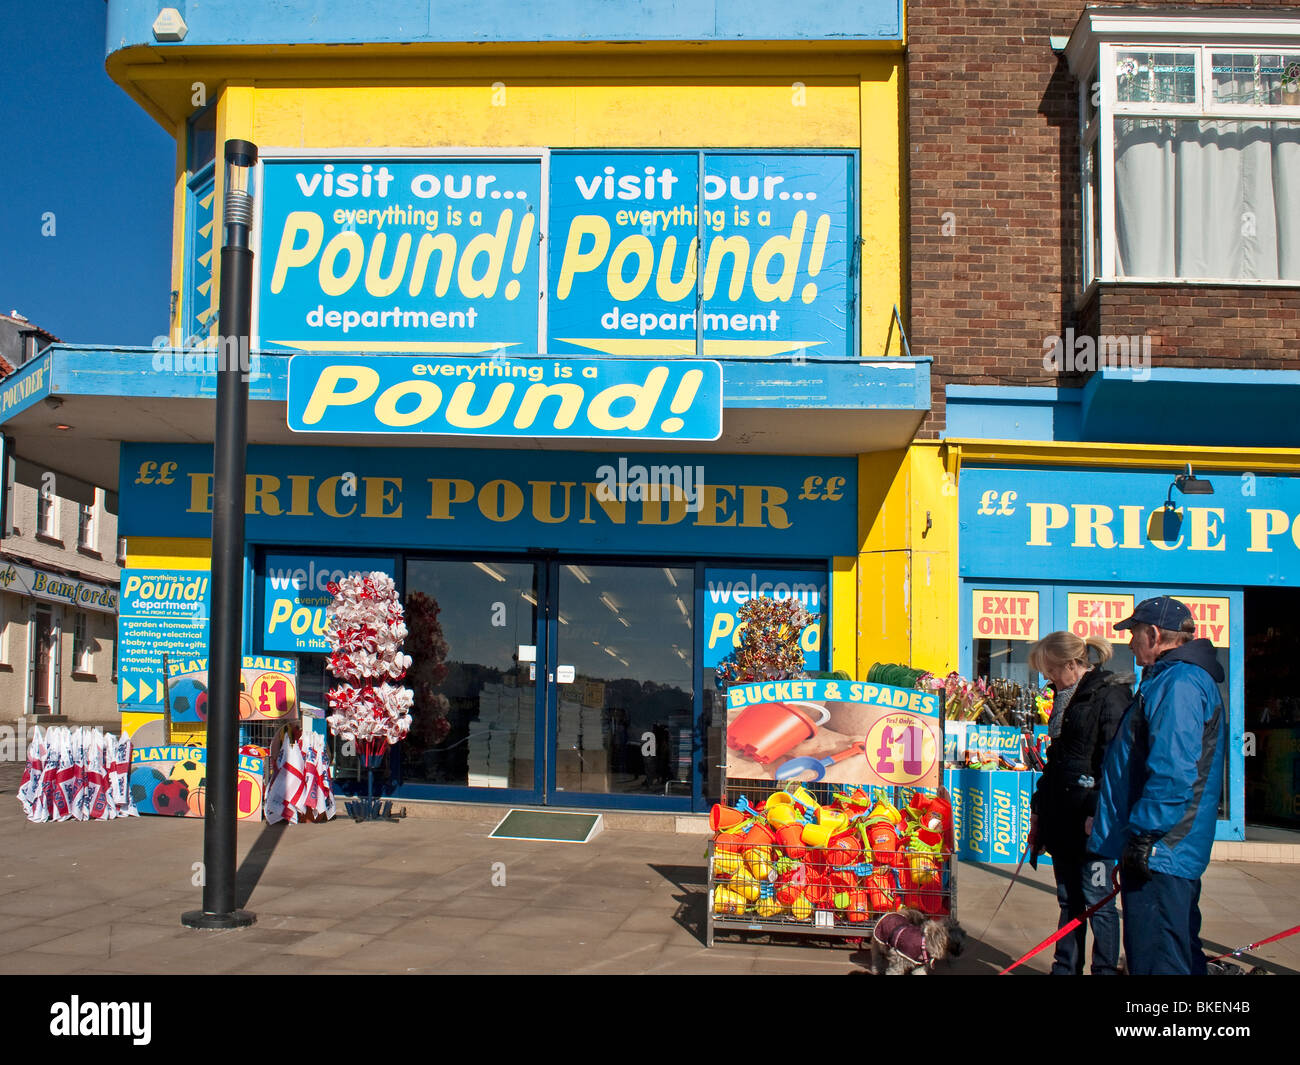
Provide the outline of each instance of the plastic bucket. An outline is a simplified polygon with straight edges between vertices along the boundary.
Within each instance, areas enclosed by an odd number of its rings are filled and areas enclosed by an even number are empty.
[[[765,765],[783,756],[799,744],[815,735],[818,727],[826,722],[829,716],[824,706],[812,703],[792,703],[757,703],[742,710],[728,726],[727,733],[728,746],[753,761]],[[818,717],[815,721],[808,709],[818,712]]]

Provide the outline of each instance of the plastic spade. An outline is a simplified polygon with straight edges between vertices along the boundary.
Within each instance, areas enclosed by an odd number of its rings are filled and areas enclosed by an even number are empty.
[[[793,779],[805,773],[811,773],[810,781],[818,781],[823,779],[826,770],[835,764],[859,753],[865,755],[865,742],[858,742],[826,759],[809,756],[801,756],[788,761],[779,766],[774,775],[774,779],[780,781]]]

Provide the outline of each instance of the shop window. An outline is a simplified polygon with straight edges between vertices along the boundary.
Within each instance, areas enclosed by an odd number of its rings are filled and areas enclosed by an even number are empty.
[[[1201,19],[1198,36],[1187,43],[1136,44],[1128,33],[1123,44],[1095,40],[1102,35],[1095,22],[1071,43],[1071,67],[1080,75],[1082,279],[1253,283],[1300,283],[1300,19],[1288,24],[1295,44],[1252,48],[1239,21],[1230,17],[1207,27]],[[1123,17],[1107,17],[1106,24],[1123,33]],[[1089,12],[1081,26],[1098,17]]]

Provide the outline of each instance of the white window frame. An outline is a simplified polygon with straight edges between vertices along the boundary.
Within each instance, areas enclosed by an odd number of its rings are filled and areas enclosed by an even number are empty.
[[[52,491],[47,495],[43,487],[36,489],[37,495],[37,514],[36,519],[37,533],[50,539],[59,540],[59,515],[61,499],[57,493]],[[43,504],[48,504],[47,521],[42,521],[41,508]]]
[[[1283,54],[1300,60],[1300,11],[1287,20],[1250,11],[1215,12],[1207,8],[1205,12],[1189,14],[1186,9],[1144,9],[1140,14],[1114,9],[1086,9],[1065,50],[1071,69],[1079,79],[1080,170],[1080,287],[1086,295],[1097,282],[1140,285],[1163,284],[1300,288],[1300,278],[1287,280],[1161,276],[1116,276],[1117,248],[1115,198],[1115,120],[1120,117],[1192,118],[1206,121],[1256,119],[1300,122],[1300,99],[1296,105],[1226,104],[1213,102],[1212,57],[1214,52],[1258,52]],[[1197,55],[1196,101],[1184,103],[1119,102],[1115,63],[1118,53],[1135,50],[1166,53],[1191,51]],[[1089,230],[1090,217],[1086,171],[1088,153],[1099,143],[1100,218],[1091,222],[1101,225],[1100,264],[1093,264]],[[1092,92],[1099,92],[1098,108],[1089,122],[1088,109]]]
[[[90,619],[87,612],[78,610],[74,614],[72,638],[72,672],[82,675],[93,676],[93,654],[90,648],[91,639],[90,632]]]
[[[98,528],[98,489],[92,502],[90,505],[78,504],[78,523],[77,546],[90,551],[95,551]],[[82,516],[86,516],[85,529],[86,536],[83,540]]]

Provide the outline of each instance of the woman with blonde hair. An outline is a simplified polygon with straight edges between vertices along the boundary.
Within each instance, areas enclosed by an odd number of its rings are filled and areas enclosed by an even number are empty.
[[[1096,636],[1085,638],[1060,630],[1049,634],[1029,648],[1029,667],[1047,677],[1054,694],[1046,768],[1035,791],[1029,843],[1035,857],[1044,851],[1051,853],[1061,914],[1059,929],[1110,893],[1113,862],[1086,851],[1096,808],[1104,754],[1133,698],[1131,677],[1120,677],[1101,668],[1114,654],[1110,642]],[[1095,975],[1119,974],[1120,924],[1113,899],[1095,913],[1090,920],[1094,938],[1091,971]],[[1083,924],[1058,942],[1051,972],[1055,975],[1083,974],[1087,926]]]

